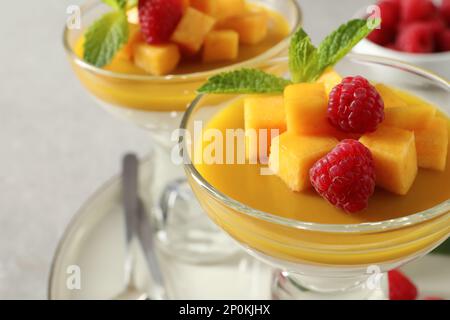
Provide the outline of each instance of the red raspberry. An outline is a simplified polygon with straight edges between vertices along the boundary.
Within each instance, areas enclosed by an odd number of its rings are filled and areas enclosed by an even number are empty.
[[[436,13],[436,8],[431,0],[402,0],[401,2],[400,9],[401,19],[406,22],[412,22],[420,20],[426,19],[432,16]]]
[[[418,295],[418,291],[416,287],[409,278],[404,275],[404,274],[397,270],[393,270],[388,272],[389,296],[390,300],[416,300]]]
[[[375,29],[366,37],[370,40],[375,43],[380,45],[385,46],[395,40],[395,33],[394,29],[387,27],[383,27],[379,29]]]
[[[400,32],[397,39],[396,44],[399,50],[412,53],[429,53],[433,52],[434,48],[434,37],[433,28],[422,22],[414,23],[407,26],[402,30]]]
[[[450,29],[447,29],[443,31],[437,36],[437,48],[438,50],[443,52],[450,51]]]
[[[450,0],[443,0],[439,10],[440,12],[441,17],[445,19],[446,23],[450,26]]]
[[[384,120],[384,103],[380,95],[374,87],[364,78],[360,76],[354,77],[347,77],[343,79],[341,83],[334,87],[329,96],[328,111],[328,119],[333,126],[345,132],[362,134],[375,131],[380,123]]]
[[[342,141],[329,153],[324,157],[317,161],[310,170],[310,181],[317,192],[335,206],[351,213],[363,210],[368,206],[368,201],[374,192],[375,186],[375,169],[372,155],[369,149],[356,140],[348,139]]]
[[[141,24],[141,30],[143,37],[148,44],[155,44],[165,42],[169,40],[171,36],[182,16],[183,9],[181,0],[139,0],[138,7],[140,26]]]
[[[380,13],[382,22],[381,23],[381,27],[384,28],[386,27],[391,28],[395,30],[399,21],[400,13],[400,8],[399,3],[395,2],[391,0],[392,1],[382,1],[377,4],[380,9]]]

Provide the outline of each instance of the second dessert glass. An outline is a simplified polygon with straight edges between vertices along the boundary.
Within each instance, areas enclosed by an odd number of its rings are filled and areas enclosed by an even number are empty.
[[[363,299],[386,298],[386,272],[424,255],[447,239],[450,233],[450,199],[424,211],[418,212],[405,217],[385,221],[354,224],[328,224],[314,223],[285,218],[272,213],[260,211],[229,197],[213,186],[201,175],[192,161],[194,143],[184,137],[182,146],[187,163],[185,167],[189,182],[200,203],[209,216],[251,254],[281,271],[274,278],[272,296],[278,299]],[[381,82],[410,92],[431,102],[440,108],[446,115],[450,115],[450,86],[446,81],[421,69],[402,63],[387,59],[361,55],[348,55],[335,68],[343,75],[361,75],[375,82]],[[212,116],[240,97],[232,94],[225,103],[213,103],[209,95],[199,95],[185,114],[181,128],[195,138],[194,125],[199,122],[206,126]],[[273,61],[274,65],[288,65],[286,61]],[[450,188],[447,180],[443,185],[436,188]]]
[[[271,72],[279,73],[285,71],[275,69],[281,66],[266,65],[266,61],[275,57],[286,54],[291,34],[301,25],[301,11],[296,1],[253,0],[248,2],[265,7],[276,12],[285,18],[289,27],[289,35],[277,44],[249,60],[218,69],[187,74],[162,76],[139,75],[114,72],[90,65],[77,55],[76,50],[77,43],[90,24],[110,9],[99,0],[87,2],[81,9],[82,29],[65,28],[63,42],[72,67],[79,80],[99,104],[111,113],[131,121],[147,130],[153,146],[156,150],[154,162],[154,182],[152,186],[151,201],[166,231],[171,230],[160,237],[171,252],[195,261],[210,257],[213,252],[225,248],[221,234],[202,213],[186,182],[181,164],[174,164],[171,157],[172,147],[176,144],[178,137],[174,132],[178,127],[183,114],[189,103],[196,97],[196,90],[210,77],[217,73],[244,67],[271,69]],[[218,103],[224,97],[216,97]]]

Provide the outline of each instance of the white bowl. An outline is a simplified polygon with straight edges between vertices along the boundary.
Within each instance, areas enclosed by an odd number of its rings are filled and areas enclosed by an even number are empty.
[[[363,39],[352,51],[356,53],[384,57],[404,62],[426,69],[429,71],[433,72],[450,81],[450,52],[443,52],[427,54],[416,54],[403,52],[387,48],[379,45],[367,39]],[[366,17],[368,13],[367,10],[368,7],[364,7],[357,11],[357,13],[353,16],[356,18],[362,18]],[[436,5],[440,5],[443,2],[440,0],[432,0]]]
[[[407,53],[383,47],[367,39],[363,39],[353,50],[355,53],[372,55],[390,58],[410,64],[415,65],[433,72],[450,81],[450,52],[445,52],[426,54],[417,54]]]

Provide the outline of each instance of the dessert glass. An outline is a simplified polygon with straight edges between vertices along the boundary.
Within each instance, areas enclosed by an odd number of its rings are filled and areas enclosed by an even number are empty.
[[[270,69],[271,72],[279,73],[283,70],[275,70],[280,66],[264,64],[267,60],[286,54],[290,37],[301,24],[302,18],[300,8],[295,0],[278,1],[268,0],[249,0],[249,2],[263,6],[284,16],[288,23],[290,32],[288,36],[271,48],[249,60],[209,71],[178,75],[158,76],[129,74],[114,72],[98,68],[85,62],[75,52],[77,42],[90,24],[111,9],[100,1],[89,1],[81,7],[82,28],[78,29],[71,29],[66,26],[64,30],[63,43],[71,65],[76,75],[82,84],[100,105],[113,114],[126,119],[146,129],[156,152],[153,152],[154,180],[152,191],[147,194],[154,206],[153,211],[167,231],[170,223],[171,233],[162,235],[161,239],[170,247],[170,251],[194,260],[205,254],[209,255],[213,243],[217,243],[220,248],[225,247],[221,239],[214,240],[216,235],[223,235],[209,221],[201,211],[186,182],[182,166],[174,164],[171,157],[172,147],[177,145],[178,137],[174,132],[179,126],[182,116],[188,105],[196,96],[196,90],[210,77],[217,73],[244,67]],[[224,99],[217,96],[217,101]]]
[[[197,170],[192,160],[194,142],[190,141],[185,137],[194,137],[194,124],[201,122],[205,127],[210,118],[239,96],[229,96],[228,102],[218,104],[211,100],[209,95],[199,95],[184,115],[181,126],[186,133],[179,139],[185,160],[185,170],[190,184],[202,207],[215,223],[231,236],[249,253],[281,271],[277,272],[273,281],[272,296],[277,299],[366,299],[385,298],[387,282],[385,273],[408,262],[421,257],[447,239],[450,233],[450,199],[424,211],[415,213],[405,217],[385,221],[356,224],[321,224],[283,218],[274,214],[256,210],[227,196],[210,184]],[[342,75],[361,75],[375,82],[380,82],[408,91],[433,103],[447,115],[450,115],[450,86],[448,82],[422,69],[396,61],[377,57],[351,54],[346,57],[336,66],[336,70]],[[445,180],[440,188],[450,188],[449,182]],[[277,60],[272,63],[286,65],[287,61]]]

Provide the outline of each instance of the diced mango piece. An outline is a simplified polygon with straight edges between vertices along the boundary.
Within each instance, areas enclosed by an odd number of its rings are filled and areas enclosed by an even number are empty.
[[[423,105],[416,106],[396,107],[389,108],[385,110],[385,119],[383,123],[385,125],[409,130],[413,130],[423,128],[427,126],[431,121],[436,114],[436,110],[434,107]]]
[[[439,117],[436,117],[431,120],[427,127],[415,131],[417,155],[419,167],[441,171],[445,171],[448,150],[449,136],[447,120]]]
[[[180,60],[180,55],[178,47],[174,44],[156,45],[149,45],[140,41],[139,43],[135,44],[133,48],[134,56],[134,63],[139,67],[151,74],[157,76],[169,74],[171,72],[175,69]]]
[[[191,4],[191,0],[181,0],[182,5],[183,9],[183,13]]]
[[[316,161],[323,157],[337,145],[338,141],[334,137],[305,136],[297,135],[290,132],[286,132],[273,139],[269,161],[270,168],[288,185],[290,189],[297,192],[306,190],[311,186],[309,176],[309,171]]]
[[[369,134],[363,136],[359,141],[371,150],[374,160],[377,185],[387,190],[400,195],[407,194],[415,179],[418,171],[417,158],[414,133],[406,130],[384,126],[380,126],[376,132]]]
[[[286,112],[287,126],[287,130],[296,134],[329,134],[334,135],[336,131],[329,122],[327,118],[327,99],[325,91],[325,87],[323,83],[301,83],[287,86],[284,92],[284,97]]]
[[[185,12],[182,18],[177,27],[172,35],[171,40],[178,44],[191,53],[195,53],[199,51],[203,43],[206,36],[212,29],[215,23],[215,19],[212,17],[205,14],[198,10],[189,7]]]
[[[191,0],[191,6],[203,12],[208,15],[212,16],[218,19],[223,19],[241,14],[245,11],[245,0]]]
[[[268,16],[266,12],[262,11],[260,12],[248,12],[240,15],[232,17],[221,22],[218,26],[218,28],[223,29],[230,29],[234,30],[239,33],[239,39],[240,43],[244,44],[253,45],[258,43],[262,41],[266,36],[268,32]]]
[[[254,163],[259,160],[262,162],[268,159],[272,138],[286,131],[286,123],[284,105],[282,96],[248,96],[244,102],[244,114],[246,137],[246,155],[247,159]],[[264,135],[262,142],[259,137]]]
[[[131,60],[133,59],[133,48],[135,44],[142,40],[140,29],[138,25],[130,24],[129,27],[129,38],[127,43],[118,51],[117,55],[120,59]]]
[[[407,106],[407,104],[397,92],[387,86],[383,84],[376,84],[375,87],[383,99],[385,108],[399,107],[403,107]]]
[[[317,82],[322,83],[324,83],[327,96],[329,96],[330,93],[334,87],[338,85],[342,81],[342,77],[332,68],[328,68],[321,76],[317,81]]]
[[[229,61],[235,60],[238,56],[239,48],[239,37],[238,33],[232,30],[214,30],[209,33],[206,37],[204,42],[203,53],[203,61],[206,62]]]

